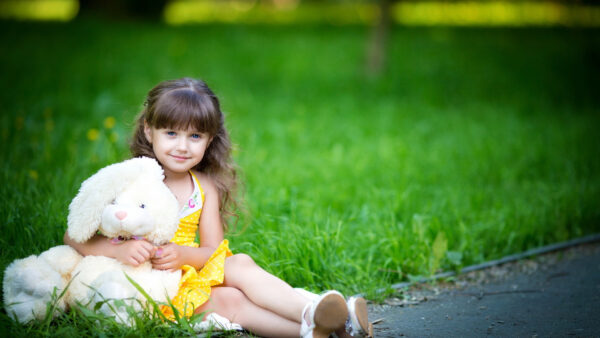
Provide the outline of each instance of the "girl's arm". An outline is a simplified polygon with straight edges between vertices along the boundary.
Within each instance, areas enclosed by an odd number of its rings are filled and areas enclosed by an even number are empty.
[[[152,244],[144,240],[130,240],[115,244],[111,243],[107,237],[100,235],[95,235],[87,241],[83,243],[76,242],[68,236],[66,231],[63,238],[64,243],[72,247],[82,255],[85,256],[91,255],[98,256],[104,256],[116,259],[121,262],[128,265],[137,266],[148,260],[153,256],[156,249]]]
[[[152,261],[154,268],[164,270],[175,270],[186,264],[194,267],[199,270],[210,257],[215,250],[224,239],[223,229],[219,212],[219,198],[217,190],[212,181],[205,175],[199,173],[195,173],[199,180],[205,194],[205,198],[199,223],[199,229],[200,247],[197,248],[177,245],[172,243],[163,246],[158,249]]]

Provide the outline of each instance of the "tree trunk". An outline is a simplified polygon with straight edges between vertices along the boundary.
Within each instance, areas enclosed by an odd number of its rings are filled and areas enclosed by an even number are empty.
[[[391,13],[392,0],[378,0],[378,16],[373,26],[367,47],[366,72],[368,76],[375,77],[380,75],[383,71],[385,67],[386,55],[389,34],[392,22]]]

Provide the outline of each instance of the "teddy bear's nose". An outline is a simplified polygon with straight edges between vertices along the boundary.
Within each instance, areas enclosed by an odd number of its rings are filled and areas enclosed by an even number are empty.
[[[115,215],[119,220],[123,220],[126,216],[127,218],[127,212],[125,211],[117,211],[115,214]]]

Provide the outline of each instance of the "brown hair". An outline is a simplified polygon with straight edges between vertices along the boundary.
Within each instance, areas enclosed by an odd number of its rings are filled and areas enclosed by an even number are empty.
[[[200,163],[193,168],[208,175],[215,184],[219,195],[221,215],[224,219],[223,225],[227,230],[226,216],[236,216],[235,211],[239,204],[234,195],[237,185],[237,173],[231,157],[231,150],[232,146],[224,124],[224,116],[220,108],[219,100],[209,87],[201,80],[186,78],[161,82],[150,90],[144,103],[144,108],[137,118],[136,126],[130,148],[133,157],[144,156],[156,158],[151,145],[146,138],[144,132],[144,122],[154,128],[188,129],[193,128],[200,132],[208,134],[212,139]]]

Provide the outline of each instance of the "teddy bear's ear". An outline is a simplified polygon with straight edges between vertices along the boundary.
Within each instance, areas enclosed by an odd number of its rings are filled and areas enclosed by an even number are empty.
[[[91,238],[97,231],[100,225],[102,213],[105,207],[114,201],[117,196],[130,184],[143,174],[150,175],[163,179],[163,171],[159,164],[153,159],[144,157],[140,157],[113,164],[103,168],[83,182],[78,193],[69,205],[68,226],[68,234],[70,238],[77,242],[82,243]]]

